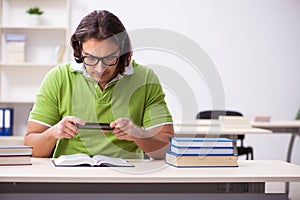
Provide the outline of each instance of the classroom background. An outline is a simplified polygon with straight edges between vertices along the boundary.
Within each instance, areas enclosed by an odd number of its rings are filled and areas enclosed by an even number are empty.
[[[294,120],[300,107],[299,78],[300,62],[299,58],[300,52],[300,2],[296,0],[269,0],[239,1],[233,0],[223,1],[191,0],[187,2],[179,0],[126,1],[114,0],[107,1],[101,0],[92,0],[87,3],[80,0],[73,0],[71,6],[71,32],[73,32],[79,21],[86,13],[95,9],[106,9],[112,12],[120,18],[129,32],[149,28],[153,28],[171,31],[181,34],[193,41],[201,47],[215,67],[224,88],[224,104],[226,109],[239,111],[252,120],[258,115],[269,115],[272,120]],[[208,85],[205,78],[188,72],[193,72],[190,65],[179,56],[165,51],[153,48],[136,49],[134,57],[138,62],[154,67],[160,78],[167,96],[167,100],[175,121],[190,121],[195,119],[197,113],[203,110],[212,109],[212,85]],[[254,147],[255,159],[276,159],[285,160],[290,134],[277,134],[272,136],[268,135],[247,135],[245,143]],[[164,83],[168,76],[169,68],[177,71],[176,77],[181,80],[174,79],[171,86],[169,80]],[[292,163],[300,164],[300,152],[293,151]],[[183,92],[180,96],[174,94],[174,87]],[[294,148],[298,148],[300,139],[296,139]],[[188,114],[182,111],[183,108],[189,110]],[[181,82],[185,77],[187,82]],[[165,70],[159,69],[160,65]]]
[[[79,0],[72,0],[70,11],[70,34],[73,33],[81,18],[91,11],[98,9],[106,9],[118,16],[132,36],[134,53],[133,58],[139,63],[153,68],[158,75],[166,93],[166,99],[175,122],[185,122],[195,120],[197,113],[204,110],[223,108],[229,110],[235,110],[240,112],[251,120],[256,116],[270,116],[272,120],[294,120],[300,107],[299,77],[300,71],[300,11],[300,0],[200,0],[156,0],[148,1],[132,0],[128,1],[116,0],[91,0],[87,1]],[[245,146],[249,145],[253,147],[255,160],[286,160],[286,154],[291,134],[280,134],[268,135],[256,134],[254,135],[246,135]],[[171,38],[179,38],[172,48],[166,49],[155,46],[144,46],[140,49],[138,34],[141,34],[151,41],[167,40]],[[299,138],[296,138],[291,162],[300,165]],[[185,56],[191,55],[193,60],[198,54],[194,50],[200,48],[199,55],[203,59],[199,66],[193,65]],[[195,46],[190,46],[190,52],[185,51],[186,55],[182,55],[172,51],[177,47],[184,47],[186,41]],[[300,187],[298,183],[292,185],[293,199],[300,195],[296,189]],[[158,39],[154,36],[160,32],[170,34],[170,38],[164,37]],[[274,191],[278,189],[283,190],[284,184],[272,184]],[[212,69],[212,74],[208,78],[206,68]]]
[[[224,105],[226,109],[239,111],[252,120],[259,115],[268,115],[273,120],[294,120],[300,106],[299,80],[300,64],[299,56],[300,52],[300,1],[294,0],[254,0],[250,1],[244,0],[240,1],[234,0],[221,1],[215,0],[195,0],[183,1],[179,0],[125,1],[113,0],[109,1],[101,0],[93,0],[88,3],[80,0],[73,0],[71,11],[71,33],[81,17],[91,10],[98,9],[106,9],[117,15],[122,21],[128,30],[134,34],[136,30],[151,28],[173,31],[186,37],[199,45],[206,54],[203,63],[212,62],[220,78],[224,92],[224,99],[219,105]],[[213,85],[200,73],[194,73],[194,68],[181,57],[171,51],[155,48],[135,49],[134,58],[140,63],[152,66],[159,76],[167,96],[167,101],[175,121],[181,122],[194,120],[197,113],[203,110],[219,108],[212,105],[213,97]],[[255,159],[276,159],[285,160],[291,134],[260,135],[246,135],[245,144],[253,146]],[[300,152],[295,150],[300,146],[298,137],[295,142],[291,162],[300,165]],[[269,186],[270,190],[283,190],[284,184],[273,184]],[[294,188],[299,188],[299,183],[292,186],[293,198],[298,196]],[[176,95],[175,91],[180,91],[180,96]],[[175,76],[170,78],[170,72]],[[189,110],[185,113],[182,109]],[[174,81],[170,84],[170,79]],[[182,45],[179,41],[178,46]]]

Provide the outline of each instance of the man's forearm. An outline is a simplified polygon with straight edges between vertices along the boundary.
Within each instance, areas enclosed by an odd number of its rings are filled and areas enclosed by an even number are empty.
[[[52,131],[50,130],[49,129],[42,133],[31,133],[26,135],[24,139],[24,145],[32,146],[33,148],[33,156],[36,157],[48,157],[51,153],[53,150],[53,149],[55,146],[57,139],[53,137],[49,131]]]
[[[143,150],[148,155],[152,158],[155,159],[163,159],[165,153],[169,146],[170,140],[170,138],[174,137],[174,133],[172,132],[155,132],[155,130],[148,131],[144,130],[142,130],[141,135],[141,137],[136,139],[135,142],[139,148]],[[162,131],[164,130],[159,130]]]

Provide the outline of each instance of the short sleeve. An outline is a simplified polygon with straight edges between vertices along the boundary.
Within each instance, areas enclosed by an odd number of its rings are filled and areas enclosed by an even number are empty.
[[[58,106],[58,101],[60,93],[59,90],[59,83],[58,78],[59,74],[58,72],[58,68],[53,68],[55,69],[50,70],[45,77],[36,96],[36,99],[32,110],[30,113],[29,117],[29,121],[35,121],[42,124],[49,126],[51,126],[57,123],[60,119],[61,118],[59,113]]]
[[[149,69],[147,77],[146,94],[146,100],[144,113],[143,124],[144,128],[148,129],[157,126],[165,124],[169,124],[172,123],[172,117],[165,101],[165,94],[163,91],[162,87],[158,78],[154,72],[150,69]]]

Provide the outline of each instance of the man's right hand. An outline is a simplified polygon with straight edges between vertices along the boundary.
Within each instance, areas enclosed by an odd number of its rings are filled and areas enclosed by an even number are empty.
[[[52,127],[52,130],[55,138],[59,139],[63,138],[67,138],[70,139],[76,135],[78,131],[78,129],[76,126],[76,124],[84,125],[86,123],[83,120],[73,116],[66,116],[58,123]]]

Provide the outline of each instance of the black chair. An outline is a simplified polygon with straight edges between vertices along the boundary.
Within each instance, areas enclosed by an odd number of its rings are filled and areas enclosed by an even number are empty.
[[[300,107],[296,115],[295,120],[300,120]]]
[[[196,119],[218,119],[220,115],[221,116],[244,116],[239,112],[235,111],[221,110],[206,110],[208,111],[203,111],[198,113],[196,117]],[[245,137],[245,135],[238,135],[237,138],[238,141],[240,141],[240,146],[237,146],[237,152],[239,156],[246,155],[246,159],[249,160],[249,155],[251,160],[255,159],[254,158],[253,153],[253,148],[249,146],[248,147],[244,147],[243,141]]]

